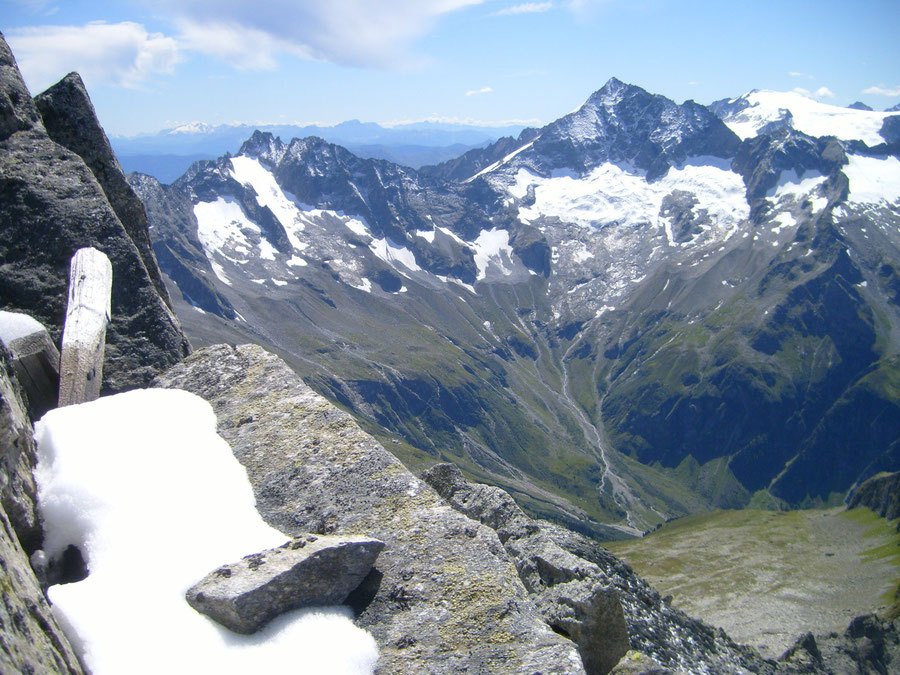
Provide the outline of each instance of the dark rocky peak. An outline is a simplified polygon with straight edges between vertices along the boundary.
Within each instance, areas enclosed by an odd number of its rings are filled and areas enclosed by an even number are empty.
[[[900,142],[900,115],[894,115],[885,118],[879,133],[885,140],[888,145]]]
[[[897,104],[891,107],[885,109],[885,112],[900,112],[900,103]]]
[[[141,256],[139,235],[134,239],[113,208],[110,198],[83,157],[49,136],[29,95],[13,58],[7,47],[1,43],[3,89],[7,105],[0,116],[0,127],[7,135],[0,140],[0,261],[0,307],[30,314],[46,326],[55,340],[59,340],[65,313],[70,260],[77,249],[90,245],[107,254],[113,266],[112,315],[106,338],[103,391],[109,393],[145,385],[156,373],[181,359],[191,348],[178,322],[150,277],[152,268],[159,275],[153,255]],[[72,79],[54,91],[77,96]],[[86,105],[93,112],[86,95],[72,114],[83,113]],[[102,156],[102,152],[83,148],[86,157]],[[61,128],[66,128],[65,115],[60,116]]]
[[[539,133],[539,129],[527,128],[516,138],[506,136],[483,148],[472,149],[460,156],[437,165],[420,167],[419,171],[420,175],[433,179],[444,181],[462,182],[476,175],[480,171],[497,162],[524,145],[532,141]]]
[[[718,118],[723,119],[736,114],[746,109],[751,106],[747,96],[759,91],[755,89],[739,97],[730,99],[726,98],[712,102],[708,107]]]
[[[136,246],[154,286],[167,305],[172,305],[156,261],[149,236],[147,215],[143,205],[128,183],[97,116],[89,95],[79,74],[74,71],[34,99],[43,120],[44,126],[52,139],[78,155],[84,160],[100,184],[116,214]]]
[[[259,159],[271,167],[277,166],[283,158],[287,150],[287,147],[280,138],[275,136],[270,132],[263,132],[259,130],[255,130],[249,139],[242,144],[238,153],[240,155],[244,155]]]
[[[847,106],[847,108],[851,109],[867,111],[873,111],[872,107],[866,104],[859,101],[857,101]]]
[[[0,32],[0,140],[4,140],[17,131],[22,131],[41,126],[40,116],[19,72],[15,59],[5,40],[4,36]]]
[[[662,96],[650,94],[641,88],[612,78],[579,109],[543,128],[534,142],[534,152],[541,159],[533,168],[544,174],[555,169],[566,168],[584,173],[605,162],[625,162],[645,171],[649,181],[666,174],[670,166],[680,164],[692,156],[709,155],[722,158],[732,158],[740,144],[739,138],[709,109],[690,100],[680,105]]]
[[[741,174],[748,189],[748,200],[752,201],[765,198],[767,192],[776,186],[782,173],[793,170],[800,179],[810,170],[826,176],[835,177],[847,160],[843,147],[836,139],[828,137],[814,138],[789,127],[782,127],[747,140],[742,143],[733,162],[734,170]]]

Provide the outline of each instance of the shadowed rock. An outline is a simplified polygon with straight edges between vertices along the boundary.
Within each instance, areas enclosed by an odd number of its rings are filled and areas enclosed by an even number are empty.
[[[233,631],[247,634],[256,632],[272,619],[285,612],[305,607],[341,604],[370,571],[385,543],[374,539],[356,536],[326,536],[304,535],[296,538],[277,548],[246,556],[238,562],[219,567],[187,591],[186,598],[190,605]]]
[[[35,446],[30,423],[5,349],[0,345],[0,498],[0,630],[0,673],[83,673],[82,668],[67,638],[58,625],[29,562],[28,555],[40,545],[42,533],[35,509],[36,491],[32,470],[36,462]]]

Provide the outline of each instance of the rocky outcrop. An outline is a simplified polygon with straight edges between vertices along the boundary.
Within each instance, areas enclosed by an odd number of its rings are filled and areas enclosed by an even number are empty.
[[[39,548],[42,537],[41,528],[35,506],[37,492],[32,470],[36,463],[36,449],[32,432],[32,425],[28,415],[8,352],[0,345],[0,502],[9,518],[18,540],[29,554]]]
[[[900,620],[891,621],[871,615],[856,617],[844,633],[816,637],[809,633],[800,638],[781,658],[781,673],[856,673],[885,675],[897,671],[900,661]]]
[[[666,667],[694,672],[739,672],[741,668],[757,672],[774,672],[775,664],[764,660],[750,648],[735,644],[721,629],[715,629],[672,608],[643,580],[624,563],[590,539],[561,527],[529,518],[505,491],[493,486],[469,483],[454,465],[440,464],[425,472],[423,478],[455,508],[494,529],[512,557],[527,588],[538,597],[536,601],[548,623],[570,635],[578,642],[588,672],[607,672],[623,658],[630,647]],[[615,615],[623,611],[627,634],[620,640]],[[615,598],[616,612],[611,607],[611,598]]]
[[[900,472],[881,473],[874,476],[865,481],[852,492],[848,500],[848,508],[867,507],[881,516],[889,520],[900,517]]]
[[[469,484],[453,464],[439,464],[425,472],[422,478],[457,510],[497,531],[498,537],[514,560],[520,577],[549,625],[559,632],[572,638],[578,645],[587,673],[607,673],[629,649],[627,629],[618,594],[599,567],[562,549],[534,521],[524,514],[508,493],[497,487]]]
[[[248,634],[256,632],[272,619],[288,611],[304,607],[342,604],[370,571],[384,545],[381,541],[359,536],[329,536],[301,535],[277,548],[246,556],[236,563],[223,565],[209,574],[187,591],[186,598],[190,605],[233,631]]]
[[[0,673],[82,673],[82,668],[65,635],[57,624],[39,583],[31,569],[28,554],[37,549],[41,542],[40,524],[35,511],[36,490],[32,472],[36,458],[30,422],[4,350],[0,347],[0,498],[0,598]]]
[[[0,308],[29,313],[47,327],[55,341],[59,340],[64,319],[70,257],[78,249],[90,245],[106,253],[113,265],[112,319],[108,330],[104,375],[104,391],[113,392],[144,385],[157,373],[180,359],[190,348],[177,320],[161,297],[138,247],[122,223],[97,179],[82,157],[50,138],[18,72],[11,53],[0,35],[0,90],[6,96],[0,138],[0,258],[4,263],[0,272]],[[89,102],[85,97],[81,111],[87,115]]]
[[[246,469],[257,498],[257,507],[267,522],[286,533],[365,534],[386,542],[375,568],[348,601],[358,613],[357,623],[371,632],[380,647],[379,673],[418,673],[485,672],[565,674],[584,672],[573,642],[553,632],[541,618],[495,532],[454,510],[345,414],[310,389],[280,359],[258,347],[218,345],[198,351],[154,380],[157,386],[189,390],[211,402],[219,421],[218,429]]]
[[[143,204],[128,183],[97,116],[84,84],[78,73],[73,72],[35,98],[35,102],[50,138],[80,156],[89,167],[100,184],[110,204],[136,247],[154,286],[162,299],[171,307],[169,297],[154,255],[148,229],[148,218]]]

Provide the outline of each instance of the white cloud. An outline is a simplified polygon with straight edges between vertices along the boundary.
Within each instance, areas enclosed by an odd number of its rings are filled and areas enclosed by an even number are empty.
[[[890,87],[886,87],[882,85],[865,88],[862,92],[864,94],[876,95],[892,97],[896,97],[900,96],[900,86]]]
[[[826,86],[821,86],[816,90],[815,95],[816,98],[834,98],[835,94]]]
[[[19,28],[9,32],[6,37],[16,56],[17,62],[30,89],[34,92],[40,91],[51,85],[73,70],[78,72],[89,86],[108,85],[134,88],[154,74],[171,73],[180,59],[178,45],[174,39],[158,33],[150,33],[140,24],[129,22],[111,24],[103,22],[92,22],[82,26],[47,26]]]
[[[547,2],[530,2],[505,8],[492,13],[492,16],[503,16],[532,13],[541,13],[546,12],[554,8],[554,2],[549,1]]]
[[[494,90],[490,87],[486,86],[476,90],[470,90],[464,93],[467,98],[468,97],[490,93]]]
[[[407,50],[415,41],[426,33],[441,15],[484,2],[480,0],[380,0],[376,2],[369,0],[270,0],[266,2],[247,2],[243,0],[161,0],[182,32],[185,47],[224,58],[237,67],[249,69],[274,67],[279,54],[284,53],[346,65],[383,67],[404,65],[408,58]]]
[[[792,90],[795,93],[797,93],[807,97],[812,97],[812,93],[807,89],[801,87],[797,87]]]

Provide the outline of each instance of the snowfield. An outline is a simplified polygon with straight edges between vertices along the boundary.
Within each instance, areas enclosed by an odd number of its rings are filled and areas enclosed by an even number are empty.
[[[890,204],[897,204],[900,200],[900,160],[892,156],[881,158],[860,156],[850,154],[848,158],[849,164],[842,168],[850,183],[850,193],[847,200],[850,203],[879,203],[884,201]]]
[[[787,111],[791,112],[794,129],[814,137],[834,135],[843,140],[861,140],[871,147],[886,142],[879,132],[885,118],[897,114],[851,109],[822,103],[797,92],[780,92],[761,90],[751,92],[742,97],[750,103],[749,107],[723,120],[728,127],[743,140],[756,136],[759,130],[768,123],[782,119]]]
[[[738,224],[749,216],[750,209],[746,200],[743,179],[737,174],[721,166],[723,161],[712,158],[697,158],[681,168],[672,167],[666,175],[659,180],[648,182],[641,171],[611,163],[602,164],[583,178],[573,175],[559,175],[548,178],[537,176],[525,169],[519,169],[514,182],[508,189],[515,198],[522,199],[533,185],[535,198],[533,205],[519,208],[519,219],[527,223],[541,217],[557,217],[566,222],[596,227],[614,224],[625,228],[647,223],[666,226],[670,245],[675,245],[664,218],[659,215],[664,198],[676,190],[692,193],[699,202],[694,209],[706,209],[714,224],[716,240],[726,238],[737,229]]]
[[[40,452],[36,476],[39,487],[39,505],[46,528],[45,551],[52,560],[72,543],[82,551],[91,574],[81,582],[52,586],[48,591],[56,615],[93,675],[149,673],[221,673],[278,672],[360,674],[373,672],[378,653],[372,636],[353,625],[349,608],[298,610],[279,617],[259,633],[249,636],[232,633],[190,607],[183,597],[187,589],[213,569],[251,553],[283,544],[289,538],[262,521],[254,506],[254,498],[245,471],[232,454],[228,444],[215,433],[216,419],[210,405],[195,395],[179,390],[139,390],[49,412],[35,427]]]

